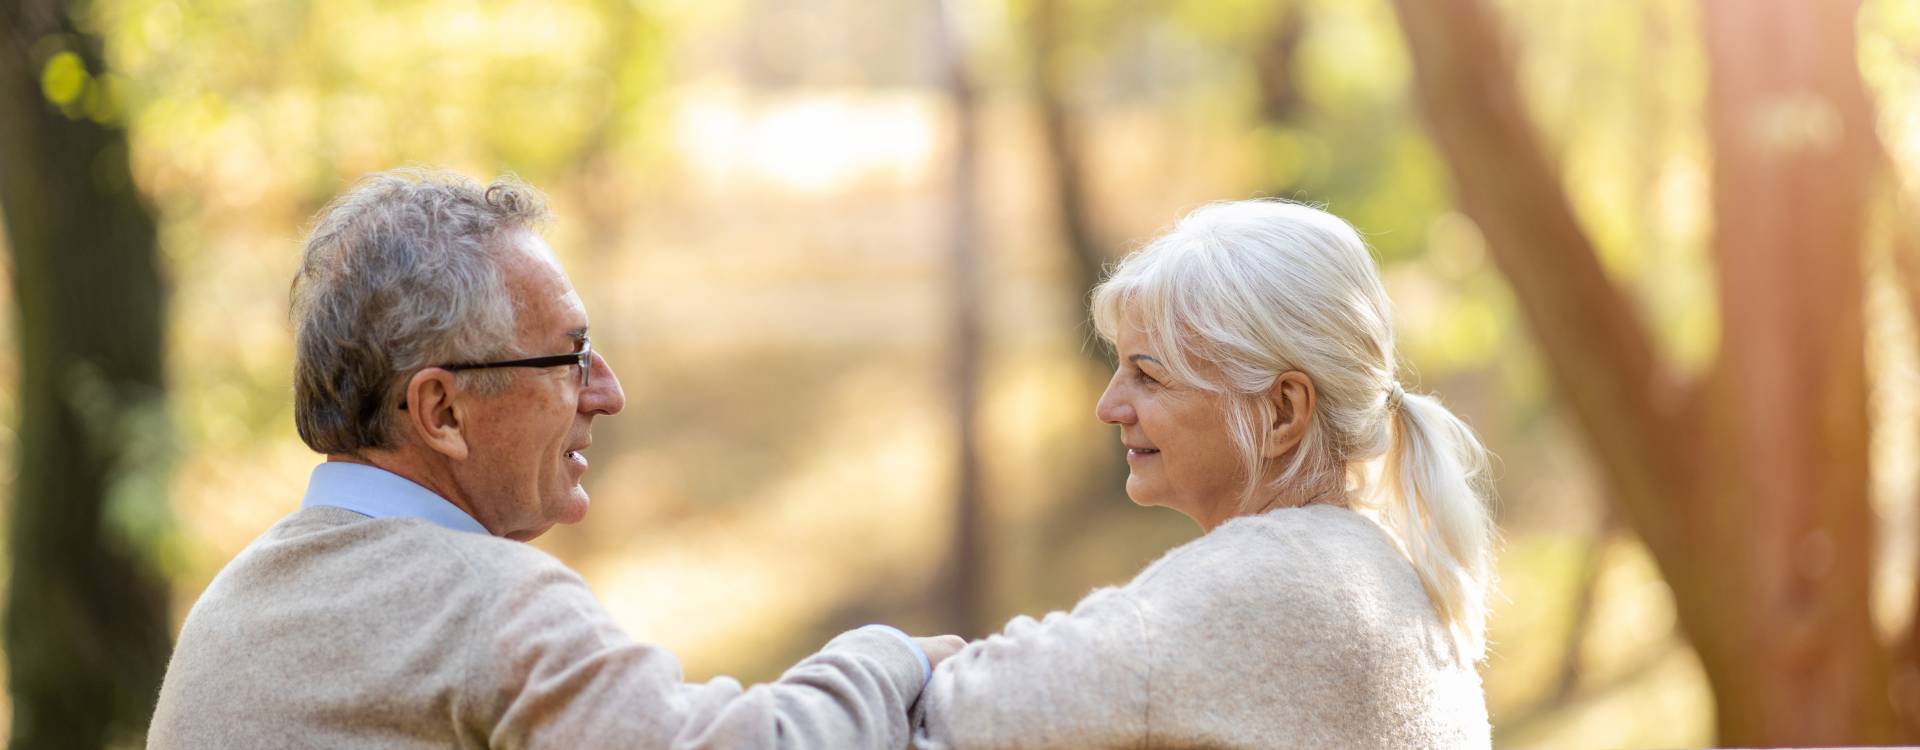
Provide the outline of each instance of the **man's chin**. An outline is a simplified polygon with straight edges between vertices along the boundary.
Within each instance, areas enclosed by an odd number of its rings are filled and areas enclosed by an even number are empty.
[[[524,542],[529,542],[537,538],[545,533],[552,528],[551,524],[534,529],[511,532],[505,537],[515,541]]]
[[[557,524],[573,524],[581,522],[587,515],[591,502],[589,496],[582,486],[577,485],[572,488],[563,504],[553,518]]]

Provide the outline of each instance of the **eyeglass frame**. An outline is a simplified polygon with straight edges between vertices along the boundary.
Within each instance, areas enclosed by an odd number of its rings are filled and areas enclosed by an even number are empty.
[[[582,349],[578,352],[502,361],[475,363],[461,363],[436,366],[442,369],[457,372],[467,370],[489,369],[514,367],[543,368],[571,365],[579,367],[581,371],[580,384],[582,390],[590,386],[593,354],[590,338],[581,336]],[[399,403],[399,409],[403,411],[409,407],[404,399]]]

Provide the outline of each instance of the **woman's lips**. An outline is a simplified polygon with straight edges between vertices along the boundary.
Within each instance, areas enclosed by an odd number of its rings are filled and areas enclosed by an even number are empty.
[[[1127,452],[1127,460],[1130,462],[1142,461],[1150,459],[1158,455],[1159,451],[1156,449],[1134,448],[1129,448]]]

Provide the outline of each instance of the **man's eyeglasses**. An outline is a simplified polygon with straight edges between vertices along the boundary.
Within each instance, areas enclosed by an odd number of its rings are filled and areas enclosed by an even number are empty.
[[[592,355],[590,339],[582,338],[580,352],[495,362],[456,364],[441,366],[445,369],[454,371],[516,367],[543,368],[567,365],[576,365],[580,371],[580,384],[582,388],[590,386]]]
[[[518,367],[543,368],[571,365],[580,368],[580,386],[584,389],[590,385],[592,365],[592,352],[590,339],[582,338],[580,352],[494,362],[453,364],[439,366],[443,369],[455,371]],[[398,407],[402,410],[407,410],[407,403],[403,400]]]

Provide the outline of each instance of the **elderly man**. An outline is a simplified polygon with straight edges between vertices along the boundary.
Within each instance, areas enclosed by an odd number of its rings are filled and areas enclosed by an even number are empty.
[[[959,648],[958,638],[914,639],[881,625],[848,631],[771,683],[746,689],[728,677],[687,685],[674,655],[627,638],[572,570],[523,542],[585,515],[589,500],[581,484],[593,418],[621,412],[625,396],[608,362],[591,347],[586,309],[536,228],[548,215],[538,194],[512,179],[481,187],[454,174],[410,171],[374,175],[328,206],[308,240],[292,291],[296,341],[295,414],[300,437],[328,460],[313,471],[301,507],[255,540],[215,578],[188,616],[161,691],[148,742],[155,747],[895,747],[908,742],[907,714],[937,661]]]

